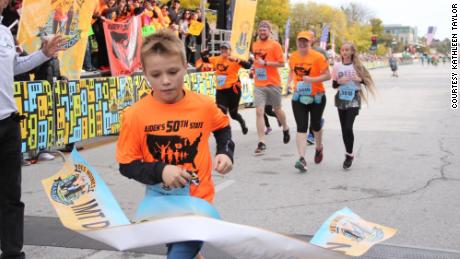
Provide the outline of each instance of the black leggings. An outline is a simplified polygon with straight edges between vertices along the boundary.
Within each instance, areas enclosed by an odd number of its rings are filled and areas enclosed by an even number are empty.
[[[275,117],[277,119],[278,125],[282,125],[281,124],[276,115],[273,109],[272,105],[266,105],[265,108],[264,118],[265,122],[265,126],[268,128],[270,128],[271,127],[268,119],[268,116]]]
[[[321,119],[325,108],[326,102],[326,96],[323,96],[320,104],[316,104],[318,103],[313,103],[306,105],[298,101],[292,101],[292,107],[295,119],[297,126],[297,133],[307,133],[308,129],[309,118],[309,114],[311,114],[311,126],[312,130],[316,132],[321,130]]]
[[[338,111],[341,127],[343,140],[346,150],[347,154],[352,154],[353,152],[354,136],[353,129],[353,125],[356,117],[359,113],[359,108],[350,108],[348,109],[338,109]]]
[[[245,122],[243,118],[238,112],[239,104],[241,96],[241,91],[240,87],[234,87],[230,88],[221,90],[216,90],[216,102],[218,106],[222,111],[225,114],[227,114],[227,110],[229,111],[230,115],[231,118],[239,122],[241,126],[241,127],[245,127]],[[234,92],[234,88],[238,92],[236,93]]]

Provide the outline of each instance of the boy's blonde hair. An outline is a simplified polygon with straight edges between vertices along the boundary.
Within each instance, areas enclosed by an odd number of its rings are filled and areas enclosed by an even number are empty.
[[[141,58],[142,66],[145,67],[145,59],[150,55],[155,54],[159,55],[172,56],[177,55],[181,58],[183,65],[187,65],[186,58],[185,49],[183,43],[179,38],[172,30],[168,29],[163,29],[143,39],[143,44],[141,50]]]

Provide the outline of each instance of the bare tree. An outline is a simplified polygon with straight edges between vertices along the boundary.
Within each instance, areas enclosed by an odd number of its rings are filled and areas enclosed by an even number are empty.
[[[369,9],[365,6],[362,5],[358,3],[357,3],[352,2],[347,5],[343,6],[341,6],[341,10],[346,14],[348,23],[350,25],[356,23],[358,23],[363,24],[368,22],[370,18],[374,17],[374,13]]]

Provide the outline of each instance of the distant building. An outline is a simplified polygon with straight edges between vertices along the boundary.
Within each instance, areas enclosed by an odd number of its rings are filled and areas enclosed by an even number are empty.
[[[384,31],[389,34],[391,34],[396,41],[399,42],[403,43],[405,45],[416,44],[417,42],[417,28],[415,27],[405,26],[397,24],[398,25],[384,25]]]

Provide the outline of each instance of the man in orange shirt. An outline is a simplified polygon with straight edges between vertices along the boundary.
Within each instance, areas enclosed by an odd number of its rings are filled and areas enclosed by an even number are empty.
[[[209,60],[215,69],[215,74],[217,79],[216,102],[219,108],[226,114],[229,112],[231,118],[239,122],[242,129],[243,134],[247,134],[248,129],[242,116],[238,112],[241,95],[241,83],[239,77],[239,70],[242,66],[247,69],[251,68],[251,63],[230,56],[231,47],[228,42],[225,42],[220,45],[221,55],[219,56],[209,58]]]
[[[255,59],[254,63],[255,73],[254,81],[255,85],[254,92],[254,103],[256,107],[257,129],[259,141],[255,154],[260,155],[264,153],[266,149],[266,145],[264,141],[265,133],[264,115],[265,109],[265,105],[272,105],[273,109],[283,128],[283,141],[286,145],[290,140],[289,129],[286,120],[285,114],[281,106],[281,81],[278,69],[280,67],[284,67],[283,51],[280,44],[270,38],[271,30],[271,24],[267,21],[261,21],[259,25],[258,34],[259,39],[253,43],[252,48]]]
[[[289,64],[290,70],[288,84],[294,79],[295,90],[292,96],[292,107],[297,126],[296,143],[300,159],[294,164],[296,168],[303,172],[307,172],[307,164],[305,160],[306,144],[305,140],[308,129],[309,115],[311,116],[311,127],[315,136],[316,148],[315,156],[314,160],[317,164],[321,162],[323,158],[322,131],[321,120],[326,103],[326,99],[324,86],[322,82],[330,79],[331,77],[327,60],[320,52],[314,50],[311,46],[314,36],[310,31],[302,31],[297,36],[297,50],[289,57]]]
[[[212,202],[214,197],[214,186],[211,176],[212,168],[221,174],[226,174],[232,169],[234,144],[231,138],[231,131],[228,118],[209,97],[184,90],[183,85],[187,65],[183,43],[171,30],[162,30],[145,38],[141,50],[141,60],[144,74],[152,90],[151,94],[145,97],[124,112],[120,134],[117,145],[116,156],[121,174],[147,185],[163,184],[164,189],[185,187],[191,195]],[[199,241],[191,241],[168,244],[168,259],[185,258],[194,258],[198,253],[203,243]],[[212,132],[215,136],[217,145],[216,154],[213,168],[208,139]],[[200,185],[189,185],[193,175],[198,177]]]

